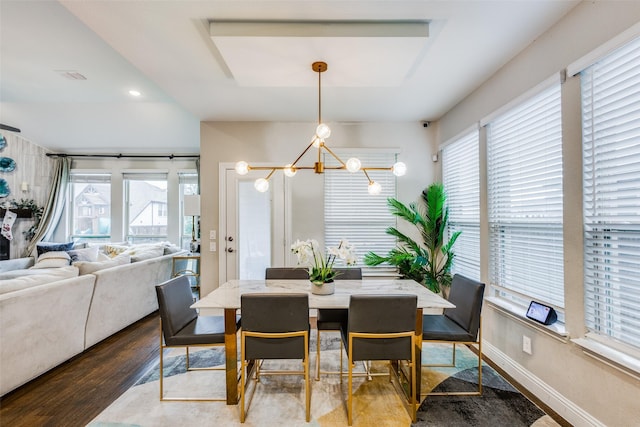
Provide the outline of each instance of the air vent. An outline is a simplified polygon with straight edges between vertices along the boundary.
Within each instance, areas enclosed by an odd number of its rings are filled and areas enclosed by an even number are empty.
[[[82,74],[75,70],[55,70],[55,72],[62,76],[62,77],[73,80],[87,80],[87,78]]]

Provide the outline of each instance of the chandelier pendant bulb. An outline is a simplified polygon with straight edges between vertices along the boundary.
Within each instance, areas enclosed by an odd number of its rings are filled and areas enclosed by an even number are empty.
[[[367,172],[372,170],[381,171],[390,171],[396,176],[403,176],[406,172],[406,165],[400,161],[389,167],[363,167],[359,159],[351,157],[346,163],[331,150],[326,144],[326,140],[331,134],[330,126],[322,122],[322,101],[321,92],[322,84],[321,75],[328,70],[327,62],[317,61],[312,64],[312,70],[318,73],[318,123],[314,136],[309,144],[294,162],[284,166],[268,167],[253,167],[244,161],[236,162],[235,171],[240,175],[245,175],[251,170],[270,170],[269,174],[264,178],[260,178],[253,183],[257,191],[266,192],[269,188],[269,180],[276,170],[282,170],[286,177],[293,177],[298,170],[307,169],[312,170],[319,175],[328,170],[345,170],[351,173],[363,171],[368,181],[368,194],[377,195],[381,193],[382,188],[380,184],[372,180]],[[313,166],[298,166],[298,162],[312,147],[317,149],[317,160]],[[322,153],[323,149],[341,165],[337,166],[326,166],[322,160]]]

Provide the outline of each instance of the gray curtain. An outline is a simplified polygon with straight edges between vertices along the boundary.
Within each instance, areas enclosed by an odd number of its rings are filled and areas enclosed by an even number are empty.
[[[195,162],[196,166],[197,176],[197,181],[198,185],[197,186],[197,194],[201,194],[200,189],[200,158],[197,158]]]
[[[37,243],[43,240],[47,241],[52,235],[60,219],[65,206],[68,182],[69,184],[70,164],[71,160],[66,157],[59,157],[55,159],[54,171],[49,192],[49,197],[45,206],[41,220],[33,238],[25,250],[23,256],[30,256],[35,250]]]

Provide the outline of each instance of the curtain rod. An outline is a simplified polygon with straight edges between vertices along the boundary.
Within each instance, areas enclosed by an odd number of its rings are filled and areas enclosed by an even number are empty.
[[[46,157],[57,157],[68,158],[84,157],[107,158],[143,158],[166,158],[170,159],[185,158],[198,158],[201,156],[196,154],[192,155],[176,155],[172,154],[164,155],[138,155],[116,154],[76,154],[54,153],[46,153]]]

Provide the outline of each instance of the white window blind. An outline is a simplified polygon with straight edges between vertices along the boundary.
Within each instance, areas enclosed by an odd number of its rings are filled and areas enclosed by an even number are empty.
[[[640,349],[640,39],[636,39],[581,72],[583,122],[584,226],[585,230],[584,243],[585,247],[584,260],[585,312],[587,328],[592,332]]]
[[[490,242],[490,282],[500,296],[526,306],[531,299],[550,304],[560,309],[564,307],[563,246],[562,136],[561,131],[561,97],[560,84],[555,84],[496,118],[488,124],[487,140],[488,158],[488,207]]]
[[[385,255],[394,247],[396,242],[395,237],[389,235],[384,232],[388,227],[395,226],[396,222],[387,205],[387,198],[396,197],[396,177],[389,171],[367,171],[371,179],[381,184],[382,190],[380,194],[375,196],[368,193],[368,182],[362,171],[352,174],[343,170],[337,171],[326,170],[324,176],[324,184],[325,246],[336,246],[340,239],[345,239],[354,244],[358,261],[358,266],[364,267],[364,256],[367,252],[372,251],[380,255]],[[396,154],[392,152],[339,151],[338,155],[344,160],[352,157],[356,157],[361,160],[363,166],[374,167],[388,167],[394,164],[396,160]],[[325,159],[326,164],[333,166],[339,164],[333,158],[327,155]]]
[[[479,199],[480,195],[479,172],[479,132],[475,130],[445,146],[442,151],[443,182],[447,196],[447,201],[449,216],[447,232],[450,237],[456,231],[462,231],[453,248],[455,255],[451,273],[458,273],[473,279],[480,280],[480,212]]]

